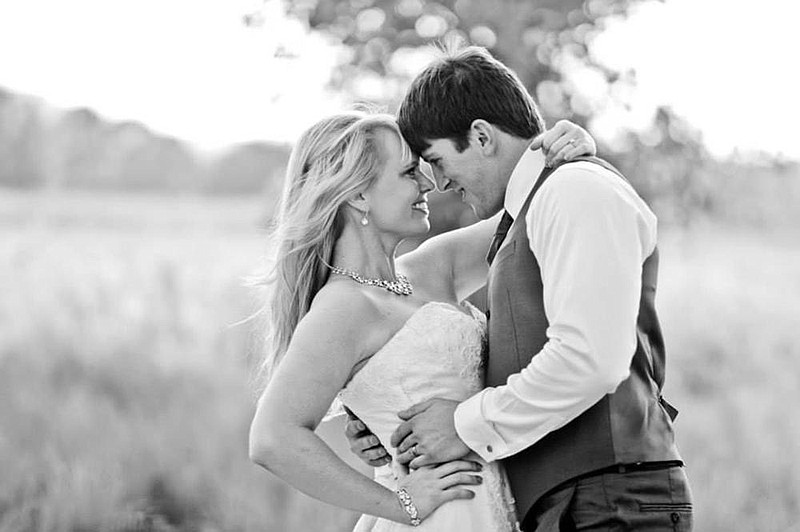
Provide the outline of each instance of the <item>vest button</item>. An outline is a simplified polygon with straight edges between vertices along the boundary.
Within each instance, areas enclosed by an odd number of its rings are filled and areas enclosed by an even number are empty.
[[[678,512],[673,512],[671,515],[671,519],[673,523],[677,524],[680,520],[680,514],[676,513]]]
[[[486,448],[487,452],[489,453],[493,453],[493,447],[491,445],[487,445]]]

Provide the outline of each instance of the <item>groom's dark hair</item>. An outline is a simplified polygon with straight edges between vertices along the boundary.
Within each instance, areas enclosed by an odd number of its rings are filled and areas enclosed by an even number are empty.
[[[452,139],[459,153],[467,148],[469,132],[472,122],[477,119],[483,119],[509,134],[522,138],[529,138],[537,135],[544,130],[544,123],[534,101],[514,72],[493,57],[483,48],[472,46],[459,49],[442,49],[442,56],[438,58],[414,79],[398,110],[398,121],[402,134],[414,153],[421,154],[429,147],[429,141],[444,138]]]

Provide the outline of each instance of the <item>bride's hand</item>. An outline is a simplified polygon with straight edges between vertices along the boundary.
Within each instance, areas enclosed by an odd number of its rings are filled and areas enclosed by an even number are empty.
[[[541,148],[546,158],[546,166],[551,167],[580,156],[596,156],[596,145],[594,140],[586,130],[574,123],[564,120],[560,120],[550,129],[542,133],[535,138],[531,146],[532,151]]]
[[[474,492],[463,486],[480,485],[483,479],[477,473],[482,470],[482,466],[474,461],[459,460],[433,466],[426,466],[415,470],[399,480],[398,489],[405,489],[418,511],[418,516],[422,521],[437,508],[446,502],[459,499],[470,499],[474,497]]]

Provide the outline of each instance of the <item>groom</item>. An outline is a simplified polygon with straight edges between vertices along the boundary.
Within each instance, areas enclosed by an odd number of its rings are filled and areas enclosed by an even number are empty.
[[[504,460],[523,530],[691,530],[692,522],[691,494],[674,440],[672,419],[677,412],[661,397],[665,362],[663,340],[654,305],[658,262],[655,216],[618,171],[600,159],[592,158],[546,169],[540,152],[527,149],[543,125],[536,106],[516,76],[484,50],[474,47],[452,52],[433,63],[415,79],[399,109],[399,126],[412,149],[432,165],[440,190],[456,190],[483,220],[505,210],[488,257],[489,351],[486,369],[487,388],[462,403],[436,398],[399,413],[403,421],[392,438],[400,462],[416,467],[458,459],[473,451],[487,461]]]

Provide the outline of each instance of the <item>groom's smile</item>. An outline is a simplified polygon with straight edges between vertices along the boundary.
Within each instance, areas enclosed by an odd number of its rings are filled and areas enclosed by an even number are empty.
[[[442,192],[453,191],[460,195],[462,202],[469,204],[479,218],[484,219],[491,217],[497,211],[490,206],[497,202],[495,198],[498,194],[490,179],[484,178],[483,168],[485,163],[481,153],[474,145],[474,141],[470,140],[465,149],[459,150],[456,142],[450,139],[436,139],[429,142],[429,147],[422,154],[422,158],[430,164],[436,181],[438,190]],[[503,192],[499,190],[499,197],[502,205]]]

